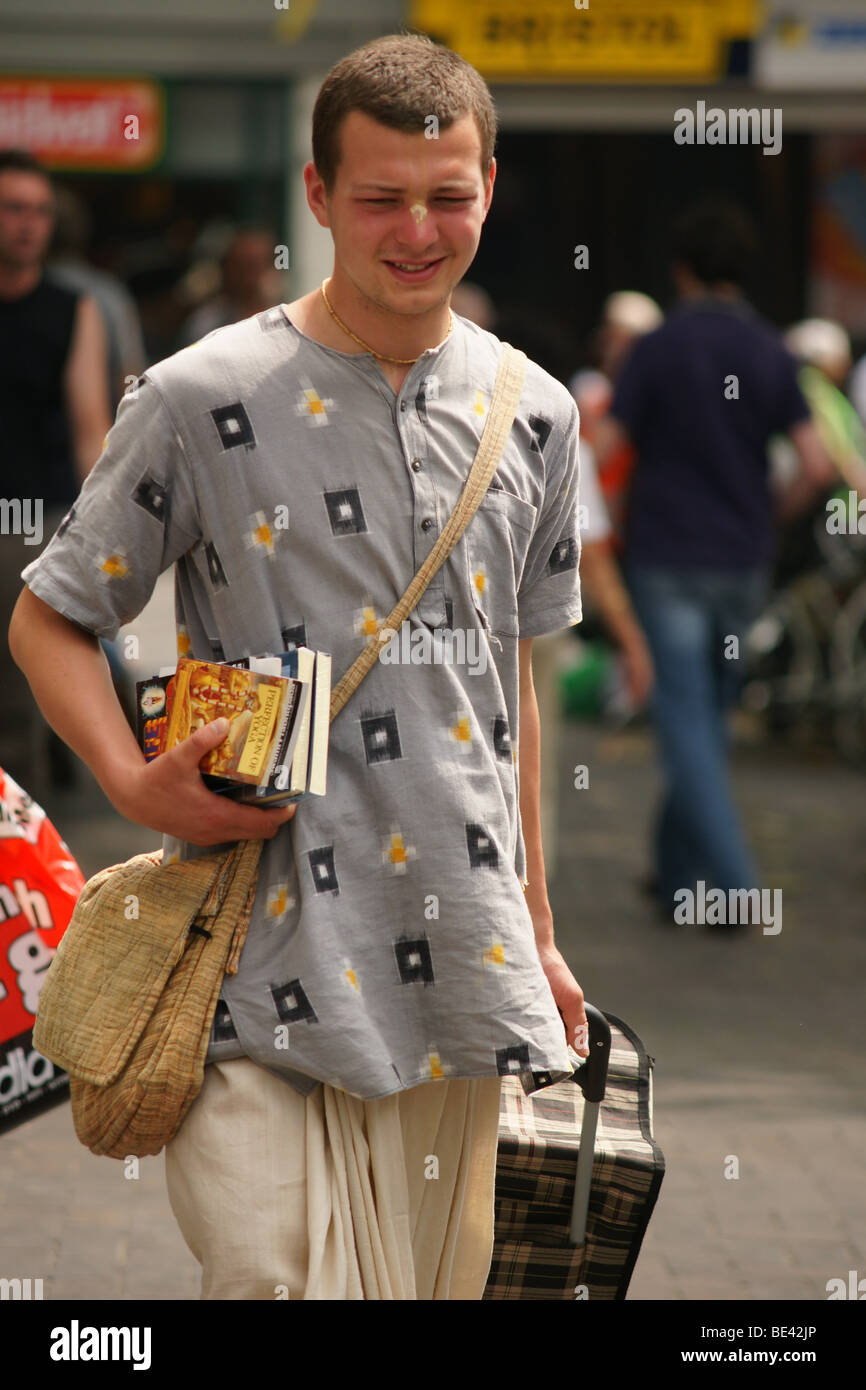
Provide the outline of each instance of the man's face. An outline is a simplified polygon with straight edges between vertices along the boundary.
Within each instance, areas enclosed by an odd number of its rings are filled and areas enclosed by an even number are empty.
[[[256,295],[274,271],[274,245],[271,239],[251,233],[236,236],[227,251],[223,265],[223,284],[226,292],[241,299]]]
[[[495,160],[486,185],[481,174],[481,137],[473,117],[468,113],[432,139],[422,132],[408,134],[388,128],[355,109],[344,119],[339,134],[341,157],[332,194],[328,198],[312,163],[305,170],[310,205],[321,224],[330,228],[335,244],[335,264],[365,298],[391,312],[417,316],[448,302],[453,287],[463,278],[475,255],[491,198],[495,173]],[[421,266],[419,271],[400,269],[401,265]]]
[[[6,170],[0,174],[0,263],[16,269],[30,269],[42,263],[49,244],[54,224],[54,200],[50,183],[41,175],[29,172]]]

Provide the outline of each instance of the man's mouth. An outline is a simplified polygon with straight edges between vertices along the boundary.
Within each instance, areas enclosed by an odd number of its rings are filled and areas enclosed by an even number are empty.
[[[395,277],[404,281],[423,280],[431,278],[445,258],[441,257],[432,260],[420,261],[408,261],[386,260],[384,262],[395,276]]]

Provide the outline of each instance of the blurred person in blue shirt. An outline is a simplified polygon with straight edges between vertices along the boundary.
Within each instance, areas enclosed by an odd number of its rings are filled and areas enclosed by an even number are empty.
[[[609,415],[596,432],[598,462],[628,440],[638,449],[625,524],[624,573],[651,650],[656,676],[652,704],[666,784],[654,834],[655,880],[666,913],[673,909],[677,889],[692,889],[700,878],[725,891],[758,887],[758,873],[733,800],[728,773],[725,716],[739,694],[744,636],[761,607],[769,582],[774,548],[774,502],[766,446],[775,433],[790,437],[802,469],[788,489],[787,508],[805,505],[826,485],[831,471],[797,381],[797,368],[773,327],[748,304],[744,293],[757,243],[749,217],[739,207],[714,197],[684,213],[675,229],[673,277],[679,300],[663,325],[637,342],[619,377]]]

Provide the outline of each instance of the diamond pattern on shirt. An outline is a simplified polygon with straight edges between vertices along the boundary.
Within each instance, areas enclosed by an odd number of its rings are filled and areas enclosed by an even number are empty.
[[[336,408],[334,399],[328,398],[322,398],[311,382],[307,381],[301,392],[299,401],[295,405],[296,414],[304,418],[310,427],[323,427],[329,425],[328,409],[332,410]]]
[[[528,416],[528,423],[532,432],[530,448],[534,452],[542,454],[553,427],[553,422],[539,415],[533,414]]]
[[[500,1075],[512,1074],[530,1069],[530,1059],[528,1043],[521,1043],[496,1050],[495,1056],[498,1071]]]
[[[224,450],[228,450],[243,446],[250,450],[257,446],[251,422],[244,406],[240,401],[230,405],[219,407],[210,412],[217,429],[220,441]]]
[[[405,844],[402,832],[395,826],[387,838],[382,854],[382,860],[395,873],[403,873],[407,871],[409,861],[415,857],[416,851],[414,846]]]
[[[483,602],[487,586],[487,575],[486,566],[482,561],[472,572],[471,577],[471,581],[476,601]]]
[[[513,750],[507,716],[502,714],[498,714],[493,717],[492,724],[492,740],[495,753],[500,760],[513,763]]]
[[[265,907],[265,916],[267,920],[276,925],[283,921],[288,913],[295,905],[295,899],[289,895],[289,886],[287,881],[282,881],[268,888]]]
[[[469,753],[472,748],[472,741],[471,720],[469,714],[457,710],[454,716],[454,720],[449,729],[450,734],[461,754]]]
[[[361,502],[359,489],[357,487],[323,492],[323,496],[334,537],[366,532],[368,529]]]
[[[212,1041],[215,1043],[231,1041],[237,1039],[237,1032],[228,1006],[224,1000],[220,998],[217,1003],[212,1029]]]
[[[437,1049],[433,1048],[428,1052],[429,1074],[429,1079],[434,1080],[445,1079],[446,1073],[442,1063],[440,1054]]]
[[[419,983],[427,985],[435,983],[435,979],[429,941],[425,936],[413,938],[402,937],[394,942],[394,950],[401,982],[406,984]]]
[[[392,709],[381,713],[370,713],[360,719],[367,765],[401,758],[402,754],[396,714]]]
[[[575,537],[570,536],[559,539],[551,552],[547,567],[547,572],[552,575],[558,574],[570,570],[576,569],[578,565],[578,545]]]
[[[354,618],[354,631],[360,636],[367,638],[373,637],[378,630],[379,624],[374,607],[368,605],[355,611]]]
[[[348,959],[344,958],[342,963],[343,965],[343,977],[345,981],[356,993],[361,994],[360,985],[356,973]]]
[[[148,473],[144,473],[131,495],[134,502],[164,526],[168,523],[168,515],[169,494],[167,487],[159,482]]]
[[[485,966],[491,966],[499,968],[504,967],[506,963],[504,944],[498,940],[494,940],[490,948],[482,954],[482,961]]]
[[[218,590],[227,586],[228,582],[220,557],[212,540],[204,545],[204,552],[210,579],[213,586]]]
[[[483,825],[476,823],[466,823],[465,827],[470,866],[474,868],[487,867],[495,869],[499,868],[499,856],[494,840]]]
[[[284,650],[288,652],[298,647],[307,646],[306,631],[305,624],[302,622],[293,626],[286,627],[281,630],[281,637],[283,644]]]
[[[339,894],[339,884],[335,866],[334,845],[326,845],[307,852],[315,889],[319,893],[331,892]]]
[[[97,560],[99,577],[105,582],[128,577],[131,572],[126,562],[125,556],[118,552],[113,552]]]
[[[319,1022],[318,1017],[304,990],[300,979],[294,979],[280,986],[271,985],[271,992],[277,1014],[282,1023],[309,1022]]]
[[[277,533],[271,527],[264,512],[260,510],[250,516],[249,521],[250,528],[245,540],[248,548],[257,549],[272,559],[275,555],[275,542]]]

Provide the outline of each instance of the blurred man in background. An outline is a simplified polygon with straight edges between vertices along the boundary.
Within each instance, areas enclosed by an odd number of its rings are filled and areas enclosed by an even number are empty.
[[[39,163],[24,151],[0,150],[0,419],[2,426],[0,485],[5,503],[19,502],[21,518],[29,514],[34,522],[29,536],[4,516],[0,548],[0,616],[5,632],[19,593],[21,568],[34,559],[74,500],[82,482],[98,458],[111,422],[108,401],[106,332],[94,298],[53,282],[44,272],[44,263],[54,224],[55,208],[51,179]],[[0,653],[3,716],[0,722],[0,765],[29,790],[47,778],[46,755],[52,758],[58,779],[68,780],[71,766],[64,746],[52,733],[34,705],[26,680],[12,660],[4,639]],[[16,512],[10,508],[8,518],[14,523]]]
[[[584,419],[581,413],[579,485],[581,546],[580,573],[583,588],[621,655],[623,680],[629,701],[636,710],[644,705],[652,684],[652,664],[648,646],[635,614],[613,551],[613,531],[597,472],[594,453],[584,433]],[[532,671],[540,717],[540,803],[545,870],[549,881],[557,872],[559,756],[562,715],[559,685],[560,672],[574,662],[576,628],[537,636],[532,647]],[[492,332],[498,319],[493,299],[483,287],[465,279],[455,289],[451,302],[453,311]],[[653,305],[646,296],[633,297]]]
[[[694,889],[701,878],[724,891],[758,887],[758,874],[732,799],[727,767],[725,713],[739,694],[740,646],[766,592],[773,548],[773,517],[766,444],[774,433],[788,434],[801,460],[804,493],[813,497],[832,474],[796,379],[796,367],[774,331],[749,305],[743,293],[755,249],[755,234],[745,213],[724,201],[710,200],[682,216],[675,232],[674,280],[680,301],[664,325],[636,343],[618,381],[609,418],[597,427],[599,462],[627,439],[638,449],[625,532],[625,572],[639,618],[650,643],[656,674],[653,708],[667,784],[655,836],[656,881],[666,912],[673,908],[676,889]]]
[[[96,268],[86,259],[91,237],[91,217],[85,201],[70,189],[59,186],[55,191],[55,224],[47,268],[50,279],[95,300],[102,316],[107,337],[109,400],[113,411],[125,389],[144,371],[147,364],[138,310],[129,291],[118,277]]]
[[[182,327],[179,346],[191,345],[216,329],[242,320],[266,309],[279,299],[279,274],[275,267],[275,237],[270,230],[253,227],[240,227],[232,234],[220,260],[220,290],[193,311]]]
[[[580,411],[582,444],[585,439],[593,448],[596,425],[608,414],[617,379],[634,346],[641,338],[661,325],[664,315],[658,304],[646,294],[636,291],[618,291],[608,296],[603,305],[600,323],[594,335],[594,355],[598,363],[597,369],[582,369],[571,378],[569,386]],[[616,554],[621,554],[629,485],[635,461],[635,451],[632,442],[624,438],[607,451],[599,477],[609,522],[607,544]]]

